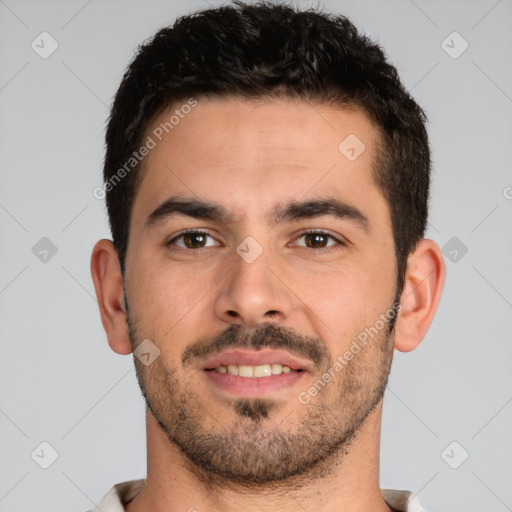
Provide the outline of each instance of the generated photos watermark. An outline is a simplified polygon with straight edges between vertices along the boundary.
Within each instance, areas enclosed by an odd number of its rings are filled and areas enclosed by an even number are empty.
[[[159,142],[179,124],[181,120],[185,118],[199,102],[193,98],[189,98],[179,109],[175,109],[173,115],[171,115],[167,121],[161,123],[153,129],[150,135],[148,135],[145,141],[138,150],[133,152],[131,157],[111,176],[104,182],[102,186],[98,186],[93,189],[93,195],[96,199],[101,200],[105,198],[107,192],[112,190],[148,155],[150,151],[156,147]]]
[[[306,391],[300,392],[297,397],[301,404],[306,405],[311,401],[311,397],[315,396],[324,389],[327,384],[332,381],[336,373],[340,372],[368,343],[372,339],[393,320],[395,319],[402,308],[402,305],[395,303],[392,307],[385,312],[380,314],[379,319],[371,326],[366,328],[362,331],[353,339],[349,349],[337,357],[333,365]]]

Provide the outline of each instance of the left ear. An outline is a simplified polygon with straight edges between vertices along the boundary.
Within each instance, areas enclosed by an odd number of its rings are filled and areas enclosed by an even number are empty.
[[[394,341],[394,348],[402,352],[413,351],[422,341],[432,321],[440,299],[444,283],[446,269],[441,249],[435,242],[429,239],[422,239],[408,258],[408,263],[404,287],[401,297],[401,309],[398,316]]]

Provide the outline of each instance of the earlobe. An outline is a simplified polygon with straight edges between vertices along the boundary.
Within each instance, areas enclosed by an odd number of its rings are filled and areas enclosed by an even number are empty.
[[[415,250],[409,255],[407,273],[401,299],[402,308],[397,321],[394,345],[397,350],[407,352],[415,349],[422,341],[431,324],[441,296],[445,277],[445,266],[441,250],[433,240],[423,239],[417,245]]]
[[[117,253],[111,240],[103,239],[96,243],[93,249],[90,268],[100,311],[101,319],[111,349],[118,354],[125,355],[132,352],[127,325],[127,319],[124,298],[123,280]]]

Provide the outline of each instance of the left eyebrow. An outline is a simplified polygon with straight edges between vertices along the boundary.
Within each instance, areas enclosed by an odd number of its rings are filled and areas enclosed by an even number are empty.
[[[317,199],[306,201],[290,201],[283,204],[276,205],[266,217],[267,222],[271,225],[325,216],[329,216],[352,222],[366,233],[369,233],[369,222],[367,216],[354,206],[337,198],[332,197],[323,199]],[[178,196],[172,196],[159,205],[147,218],[145,222],[146,230],[177,215],[182,215],[201,220],[215,221],[226,224],[235,222],[235,217],[223,206],[216,203]]]
[[[362,229],[365,233],[369,233],[369,222],[366,215],[354,206],[337,198],[327,198],[301,202],[291,201],[282,205],[275,207],[268,218],[271,224],[275,224],[286,221],[294,221],[319,217],[322,216],[331,216],[339,219],[351,221],[358,227]]]

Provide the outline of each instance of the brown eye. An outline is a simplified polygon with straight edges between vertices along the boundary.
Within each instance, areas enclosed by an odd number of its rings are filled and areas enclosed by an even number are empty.
[[[211,235],[206,232],[202,231],[188,231],[177,236],[171,240],[166,244],[169,246],[176,246],[182,249],[190,249],[190,250],[206,248],[206,247],[218,245],[214,240]],[[209,238],[214,242],[208,244],[208,238]]]
[[[187,248],[196,249],[202,247],[206,239],[205,235],[201,233],[189,233],[182,236],[184,243]]]
[[[304,233],[297,238],[297,240],[304,239],[304,244],[299,244],[299,246],[311,249],[328,249],[333,246],[340,245],[346,245],[343,241],[336,238],[328,233],[320,231],[310,231]],[[333,241],[333,243],[329,243],[329,239]]]
[[[319,248],[317,247],[323,248],[326,246],[327,240],[329,236],[324,234],[318,233],[311,233],[313,234],[308,234],[304,235],[306,244],[308,247],[315,248]]]

